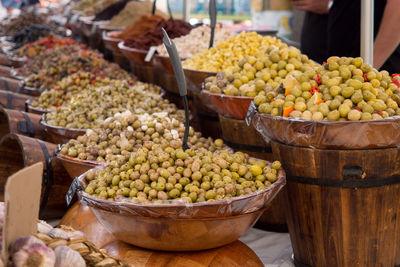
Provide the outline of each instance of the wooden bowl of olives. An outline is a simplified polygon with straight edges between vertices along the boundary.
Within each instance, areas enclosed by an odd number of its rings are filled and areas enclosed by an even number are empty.
[[[54,126],[47,123],[45,119],[45,113],[44,115],[43,113],[41,121],[40,119],[40,124],[43,125],[46,131],[50,136],[50,137],[55,144],[63,144],[67,142],[71,139],[74,139],[81,135],[85,134],[86,130],[84,129],[67,128],[58,126]]]
[[[97,171],[101,172],[107,169],[111,167],[100,167],[85,173],[78,178],[80,184],[83,189],[78,191],[81,202],[89,206],[102,225],[118,239],[127,243],[141,247],[150,249],[168,251],[193,251],[209,249],[219,247],[233,242],[242,236],[258,219],[269,206],[271,201],[285,184],[285,174],[282,169],[278,169],[276,181],[267,187],[250,193],[228,198],[219,198],[215,195],[206,197],[216,197],[210,200],[190,203],[178,198],[162,201],[162,196],[173,195],[173,189],[169,192],[160,186],[155,188],[160,191],[153,196],[155,201],[139,202],[127,197],[116,200],[110,200],[106,198],[106,194],[124,194],[131,195],[128,191],[137,193],[135,188],[124,187],[126,182],[131,182],[135,185],[142,182],[124,180],[122,172],[118,178],[115,174],[110,180],[114,186],[104,192],[101,184],[93,191],[93,180]],[[123,187],[115,190],[118,185]],[[98,192],[100,197],[94,196]],[[105,182],[108,178],[104,176]],[[149,196],[153,195],[149,191]]]

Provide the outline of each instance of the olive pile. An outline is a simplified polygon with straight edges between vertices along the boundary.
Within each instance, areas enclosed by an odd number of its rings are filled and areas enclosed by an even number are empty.
[[[334,57],[330,57],[325,64],[314,71],[307,71],[301,74],[289,76],[283,81],[282,85],[269,92],[265,95],[259,95],[254,98],[254,102],[258,107],[258,112],[279,116],[317,120],[321,120],[344,121],[348,120],[355,121],[362,120],[381,119],[400,114],[399,103],[400,105],[400,95],[399,82],[396,76],[393,80],[387,71],[378,71],[369,65],[363,62],[362,58]]]
[[[169,145],[181,147],[182,145],[181,139],[183,138],[185,128],[182,122],[168,117],[166,113],[157,113],[151,114],[135,115],[128,111],[121,114],[117,114],[113,117],[107,119],[96,129],[88,130],[85,135],[79,136],[76,140],[72,139],[61,147],[60,153],[66,155],[84,160],[94,160],[101,162],[116,160],[128,157],[130,153],[144,147],[150,149],[153,144],[160,144],[163,146]],[[217,141],[215,146],[211,138],[203,138],[199,132],[194,132],[193,128],[189,128],[189,132],[188,145],[193,149],[197,149],[203,147],[213,152],[217,149],[216,145],[221,146],[221,140]]]
[[[129,157],[121,158],[117,161],[112,161],[104,170],[94,170],[87,173],[86,178],[87,185],[85,192],[96,197],[112,201],[124,198],[129,198],[133,201],[162,203],[166,200],[177,200],[191,203],[224,199],[247,194],[264,189],[278,180],[278,172],[281,166],[280,162],[276,161],[271,164],[262,160],[256,160],[241,152],[234,153],[226,150],[218,150],[211,152],[204,148],[183,150],[178,143],[174,144],[156,145],[150,141],[149,145],[131,153]]]
[[[237,65],[240,60],[259,51],[261,47],[274,45],[279,47],[281,45],[281,41],[275,37],[267,36],[264,37],[254,32],[243,32],[232,38],[218,44],[216,46],[198,53],[193,57],[184,61],[183,64],[184,68],[206,71],[213,72],[225,72]]]
[[[205,89],[213,93],[222,93],[228,95],[254,97],[259,94],[264,95],[274,88],[278,87],[281,82],[289,75],[299,75],[304,72],[309,71],[319,65],[308,59],[307,55],[302,55],[298,49],[282,43],[279,48],[275,46],[263,47],[253,55],[239,60],[238,64],[225,73],[218,73],[217,76],[209,77],[205,80]]]
[[[103,78],[87,72],[79,72],[68,76],[64,78],[55,85],[52,89],[42,92],[39,98],[32,102],[32,107],[39,107],[45,109],[55,110],[55,108],[60,106],[64,103],[68,102],[70,99],[76,95],[98,87],[110,85],[117,87],[125,86],[127,89],[127,84],[121,80],[117,80],[111,79],[107,77]],[[155,93],[160,94],[160,87],[150,86],[150,89]]]
[[[97,87],[89,91],[83,92],[71,98],[69,102],[57,108],[56,110],[46,114],[46,122],[51,125],[69,128],[88,129],[92,129],[97,127],[106,119],[124,111],[129,110],[137,114],[164,112],[174,117],[183,119],[183,111],[179,111],[175,105],[164,99],[158,94],[151,93],[152,89],[155,85],[138,82],[131,86],[128,85],[126,81],[121,81],[122,85],[117,87],[112,85]]]
[[[97,54],[99,53],[89,50],[80,50],[76,53],[72,54],[57,55],[54,59],[50,59],[45,62],[49,64],[41,64],[42,68],[39,72],[29,75],[25,81],[26,85],[31,87],[38,88],[42,90],[51,88],[56,85],[57,82],[68,75],[82,71],[91,73],[98,76],[108,77],[112,77],[115,79],[126,80],[131,81],[132,79],[127,72],[123,70],[117,65],[113,63],[110,63]],[[55,51],[60,52],[54,49],[49,51]]]

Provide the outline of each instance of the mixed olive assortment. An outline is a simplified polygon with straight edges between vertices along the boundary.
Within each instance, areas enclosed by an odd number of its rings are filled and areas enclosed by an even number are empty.
[[[96,87],[89,91],[85,91],[73,97],[66,103],[55,110],[46,114],[45,118],[47,123],[51,125],[69,128],[88,129],[92,129],[97,127],[106,119],[116,114],[129,110],[137,114],[165,112],[172,117],[184,119],[183,110],[178,110],[176,106],[170,103],[167,99],[163,99],[159,94],[152,93],[150,88],[157,86],[141,82],[137,82],[130,86],[126,81],[122,80],[119,86],[111,85]]]
[[[126,112],[117,114],[113,117],[107,119],[97,128],[87,131],[85,135],[79,136],[76,140],[72,139],[61,147],[60,153],[72,157],[78,158],[82,160],[95,160],[99,162],[108,162],[129,156],[130,153],[144,147],[150,148],[154,144],[181,146],[185,128],[182,122],[172,118],[165,112],[159,113],[137,115],[127,111]],[[188,145],[193,149],[205,148],[211,151],[216,151],[217,147],[211,138],[203,138],[200,133],[190,128],[189,131]],[[220,141],[216,142],[219,146]]]
[[[43,109],[56,110],[54,109],[69,101],[75,96],[83,92],[91,91],[93,88],[111,85],[117,87],[126,86],[127,84],[120,80],[111,79],[108,77],[101,78],[103,77],[90,73],[86,72],[79,72],[68,76],[64,78],[55,85],[52,89],[44,91],[37,99],[32,102],[31,106],[35,107],[39,107]],[[149,90],[153,90],[152,92],[159,94],[161,88],[154,86],[150,86]],[[131,85],[134,83],[129,81],[127,85]]]
[[[278,87],[281,82],[289,75],[299,75],[304,72],[311,71],[320,65],[310,60],[306,55],[302,55],[299,49],[282,43],[279,47],[273,46],[259,48],[261,49],[253,55],[239,60],[238,64],[224,73],[219,73],[215,76],[209,77],[205,80],[205,89],[213,93],[222,93],[228,95],[254,97],[259,94],[263,95],[274,88]]]
[[[148,145],[132,153],[127,157],[115,161],[111,161],[109,165],[103,169],[89,171],[85,177],[87,184],[85,192],[96,197],[113,201],[128,197],[133,201],[162,203],[166,200],[176,200],[191,203],[224,199],[247,194],[266,188],[278,180],[278,172],[282,165],[278,160],[271,164],[263,160],[256,160],[241,152],[234,153],[230,151],[222,149],[213,152],[203,148],[197,150],[191,149],[183,150],[178,143],[174,143],[159,145],[149,141]],[[216,140],[216,145],[222,146],[222,142],[218,145]]]
[[[336,57],[330,57],[324,65],[319,67],[315,70],[308,70],[303,73],[296,73],[286,78],[281,85],[266,93],[256,96],[254,100],[259,112],[271,115],[315,120],[350,121],[381,119],[400,114],[399,106],[400,102],[400,83],[399,76],[391,77],[387,71],[377,71],[368,64],[363,62],[362,58]]]
[[[198,53],[193,57],[188,59],[183,62],[183,67],[190,69],[213,72],[225,72],[237,65],[240,60],[259,51],[260,47],[266,47],[274,45],[278,47],[281,45],[281,41],[275,37],[267,36],[264,37],[254,32],[243,32],[223,42],[222,42],[211,48]]]

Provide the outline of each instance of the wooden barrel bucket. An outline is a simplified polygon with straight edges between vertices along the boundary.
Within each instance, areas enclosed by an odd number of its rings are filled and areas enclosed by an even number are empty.
[[[66,207],[65,196],[72,181],[61,163],[52,157],[57,145],[37,139],[17,134],[9,134],[0,139],[0,201],[4,201],[4,186],[8,177],[19,170],[40,161],[44,163],[44,171],[42,187],[41,204],[40,218],[45,219],[50,219],[59,218],[66,212]]]
[[[222,138],[227,145],[237,151],[241,151],[246,153],[253,157],[270,161],[273,161],[274,159],[270,145],[266,143],[260,133],[251,126],[247,126],[244,120],[238,120],[219,115],[219,121],[221,126]],[[286,218],[283,200],[283,192],[280,192],[272,202],[271,206],[260,218],[256,224],[255,227],[265,230],[280,232],[287,232]]]
[[[12,68],[8,66],[3,66],[5,65],[0,64],[0,76],[3,77],[12,77],[11,72]]]
[[[282,162],[287,175],[286,200],[287,221],[293,249],[296,266],[400,266],[400,207],[399,203],[400,189],[400,148],[394,148],[363,150],[335,150],[315,149],[291,146],[275,142],[271,142],[273,152],[275,157]]]
[[[14,79],[7,77],[0,77],[0,90],[6,91],[10,91],[16,93],[22,93],[21,90],[23,87],[23,81]]]
[[[12,65],[6,54],[0,53],[0,65],[9,66],[9,67],[12,66]]]
[[[24,110],[26,109],[25,102],[28,100],[33,100],[34,98],[30,96],[22,94],[14,93],[10,91],[6,91],[0,90],[0,107],[9,109]]]
[[[11,133],[18,134],[40,139],[45,141],[49,141],[50,139],[48,135],[43,126],[39,123],[41,116],[37,114],[30,113],[22,111],[2,108],[0,111],[0,139],[7,134]]]
[[[78,202],[74,204],[61,220],[60,225],[68,225],[85,233],[87,239],[92,242],[98,247],[105,249],[111,256],[125,261],[127,263],[137,267],[163,267],[182,266],[205,267],[230,266],[235,267],[248,266],[257,267],[263,265],[257,255],[246,245],[240,241],[236,241],[228,245],[219,248],[196,252],[162,252],[145,249],[133,246],[117,240],[114,236],[107,232],[103,226],[98,221],[88,206],[83,205]]]

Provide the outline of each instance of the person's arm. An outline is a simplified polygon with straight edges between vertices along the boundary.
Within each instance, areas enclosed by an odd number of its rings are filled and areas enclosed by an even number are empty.
[[[329,4],[329,0],[292,0],[293,5],[296,9],[301,10],[307,11],[319,14],[327,14],[329,10],[328,6]]]
[[[391,55],[399,44],[400,42],[400,29],[399,31],[400,19],[399,13],[400,7],[400,0],[387,0],[383,16],[378,33],[375,40],[374,45],[374,51],[373,64],[376,69],[379,69]]]

